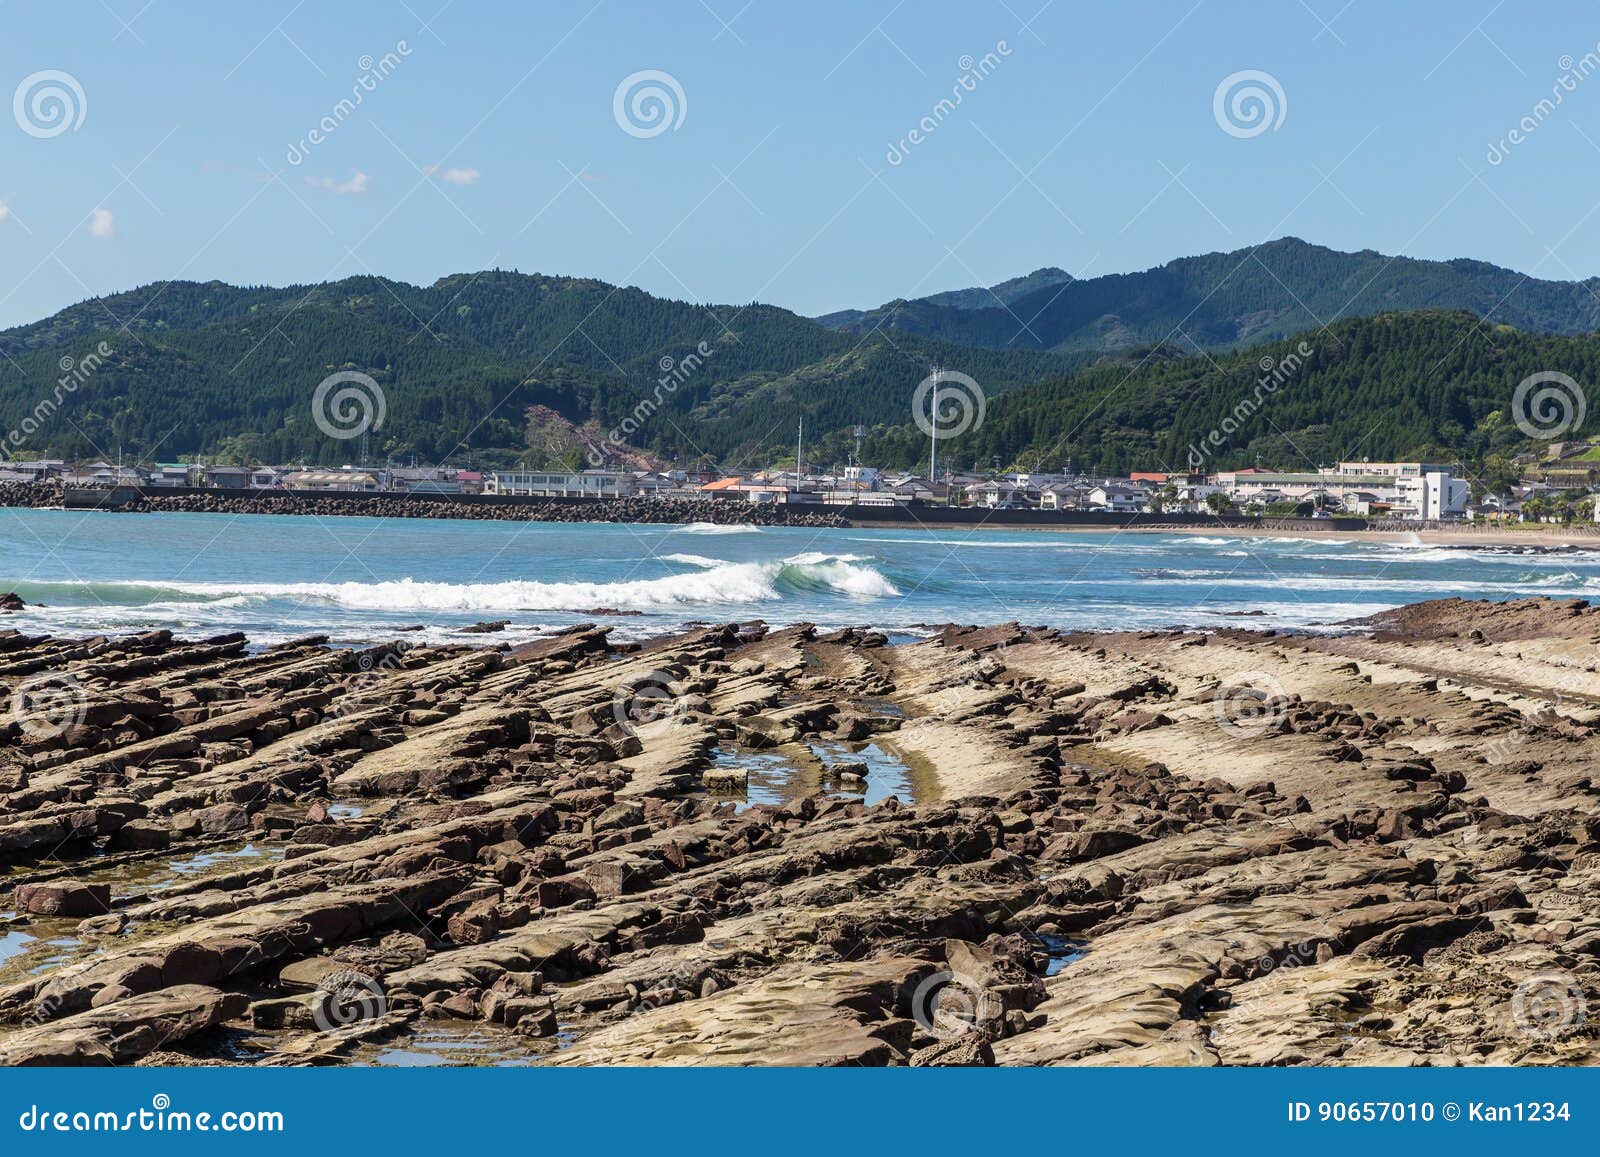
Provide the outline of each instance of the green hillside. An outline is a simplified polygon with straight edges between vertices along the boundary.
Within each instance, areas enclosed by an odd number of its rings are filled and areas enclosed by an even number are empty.
[[[1563,435],[1600,434],[1600,338],[1527,334],[1505,326],[1487,326],[1463,312],[1416,312],[1353,320],[1294,339],[1232,354],[1149,360],[1139,367],[1105,366],[991,399],[982,426],[946,444],[944,460],[960,467],[1003,465],[1031,469],[1058,469],[1070,458],[1073,468],[1098,473],[1190,469],[1193,446],[1207,471],[1257,464],[1303,470],[1341,459],[1462,459],[1485,470],[1519,452],[1543,453],[1546,443],[1529,437],[1515,422],[1510,403],[1518,384],[1537,371],[1557,370],[1573,377],[1590,394],[1586,424]],[[874,430],[867,452],[879,459],[908,465],[927,461],[927,437],[914,427]],[[1206,443],[1211,430],[1226,431],[1218,447]]]
[[[1581,282],[1543,281],[1475,260],[1439,262],[1387,256],[1369,250],[1347,254],[1286,237],[1252,249],[1177,259],[1155,269],[1064,283],[1045,269],[1029,276],[1041,279],[1038,287],[1017,295],[1014,281],[989,290],[969,290],[888,304],[870,311],[843,311],[818,320],[850,333],[886,329],[990,348],[1120,351],[1168,340],[1188,351],[1227,349],[1276,339],[1340,320],[1397,310],[1460,309],[1532,332],[1579,334],[1600,329],[1600,278]]]
[[[959,358],[998,390],[1057,376],[1082,358],[1028,351],[963,351],[930,339],[840,334],[778,307],[697,306],[595,281],[494,272],[448,277],[427,288],[367,276],[313,287],[259,288],[171,281],[79,304],[38,323],[0,333],[0,429],[15,429],[57,385],[61,357],[82,358],[104,340],[113,352],[16,453],[80,456],[116,453],[164,458],[232,452],[272,461],[348,462],[352,448],[319,432],[310,415],[311,394],[326,374],[346,368],[369,373],[385,391],[386,421],[370,440],[373,457],[512,459],[528,442],[524,411],[540,405],[604,433],[653,395],[664,370],[704,347],[708,352],[629,441],[668,455],[752,455],[790,444],[801,416],[816,430],[905,419],[910,393],[934,363]]]
[[[184,458],[195,456],[329,464],[353,461],[360,449],[323,433],[312,419],[311,399],[318,382],[339,369],[370,373],[385,393],[386,421],[370,438],[369,457],[497,464],[563,454],[628,422],[627,447],[682,461],[705,457],[734,467],[766,464],[792,454],[796,424],[803,416],[816,461],[843,459],[854,425],[869,427],[867,454],[889,465],[926,462],[926,439],[911,422],[912,391],[935,364],[972,376],[986,393],[986,422],[949,446],[959,464],[1073,465],[1102,472],[1184,466],[1189,444],[1223,422],[1258,376],[1261,358],[1282,359],[1295,345],[1276,338],[1248,351],[1188,356],[1205,334],[1196,315],[1175,338],[1122,350],[994,348],[901,331],[843,332],[772,306],[698,306],[592,280],[490,271],[419,287],[369,276],[309,287],[268,288],[173,282],[81,303],[38,323],[0,333],[0,434],[38,421],[13,456]],[[1303,366],[1206,456],[1206,465],[1287,464],[1432,452],[1476,456],[1537,448],[1505,414],[1515,384],[1538,369],[1560,369],[1587,384],[1600,381],[1596,339],[1541,332],[1576,324],[1583,287],[1530,282],[1519,306],[1527,326],[1481,323],[1469,312],[1425,310],[1298,327],[1313,349]],[[1474,263],[1395,262],[1374,282],[1410,300],[1492,290],[1501,271]],[[1282,275],[1308,287],[1308,303],[1338,297],[1378,256],[1337,254],[1295,242],[1269,247]],[[1218,256],[1173,263],[1159,272],[1170,294],[1142,273],[1122,280],[1142,285],[1127,333],[1160,331],[1223,260]],[[1251,338],[1296,322],[1242,279],[1224,281],[1211,298],[1219,310],[1252,310]],[[1091,283],[1067,284],[1048,268],[1003,286],[1018,309],[1041,294],[1067,296]],[[82,359],[103,340],[112,353],[52,408],[38,405],[61,391],[63,359]],[[968,302],[954,313],[982,318]]]

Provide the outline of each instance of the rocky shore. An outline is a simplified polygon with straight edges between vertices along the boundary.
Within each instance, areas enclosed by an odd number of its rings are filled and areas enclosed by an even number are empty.
[[[342,1064],[346,1063],[1342,1065],[1584,1064],[1600,1062],[1600,798],[1592,782],[1600,707],[1600,610],[1579,602],[1449,602],[1387,613],[1339,636],[1297,637],[1245,630],[1080,634],[1019,627],[949,628],[930,640],[892,647],[880,633],[727,624],[645,644],[617,644],[592,625],[522,645],[331,648],[315,638],[256,652],[239,636],[51,639],[27,633],[26,609],[0,630],[0,689],[11,708],[0,731],[0,1064]]]
[[[218,490],[196,494],[164,495],[147,492],[141,497],[104,508],[127,513],[174,512],[449,519],[571,523],[597,522],[678,525],[697,523],[821,528],[850,526],[849,521],[837,513],[803,511],[781,504],[753,504],[729,500],[642,497],[580,502],[551,499],[533,503],[498,504],[460,502],[442,496],[385,494],[370,495]],[[0,483],[0,507],[52,508],[62,506],[66,494],[60,484]]]

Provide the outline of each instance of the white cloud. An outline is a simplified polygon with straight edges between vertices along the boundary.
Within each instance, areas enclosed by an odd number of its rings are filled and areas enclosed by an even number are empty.
[[[437,165],[430,165],[423,171],[430,175],[437,175],[441,180],[458,185],[471,185],[476,183],[481,175],[480,171],[473,168],[452,168],[444,169]]]
[[[363,194],[369,191],[369,177],[365,172],[357,171],[347,180],[340,182],[328,177],[306,177],[307,184],[311,187],[338,194]]]
[[[6,220],[10,214],[10,210],[8,205],[4,201],[0,201],[0,221]]]
[[[89,227],[90,234],[96,238],[105,239],[112,238],[115,234],[114,216],[111,210],[103,208],[97,208],[92,211]]]

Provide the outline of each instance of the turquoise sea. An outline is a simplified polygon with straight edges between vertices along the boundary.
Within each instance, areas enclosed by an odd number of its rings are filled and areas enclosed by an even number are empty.
[[[1263,626],[1328,630],[1340,621],[1430,597],[1600,596],[1600,549],[1542,552],[1520,547],[1452,548],[1416,543],[1360,542],[1348,537],[1280,538],[1188,534],[1009,532],[955,528],[933,531],[566,524],[191,514],[125,514],[0,509],[0,588],[46,606],[9,619],[6,626],[79,635],[163,627],[189,637],[241,629],[263,645],[315,633],[349,644],[392,636],[397,627],[422,625],[418,640],[485,640],[458,630],[479,620],[506,619],[512,625],[495,640],[512,641],[580,621],[606,622],[620,639],[659,634],[694,621],[765,620],[774,624],[866,625],[915,636],[930,624],[1018,621],[1072,628]],[[601,609],[642,612],[638,616],[596,617]]]

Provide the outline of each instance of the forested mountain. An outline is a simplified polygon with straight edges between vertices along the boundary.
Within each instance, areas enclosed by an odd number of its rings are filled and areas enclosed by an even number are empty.
[[[932,306],[960,310],[975,310],[1008,306],[1040,290],[1061,285],[1073,280],[1070,274],[1056,267],[1044,267],[1024,276],[1010,279],[988,287],[975,287],[938,293],[916,300]],[[876,317],[884,315],[879,311],[845,310],[816,318],[818,322],[830,328],[849,329],[859,332],[864,328],[852,324],[872,312]]]
[[[1347,254],[1289,237],[1251,249],[1178,259],[1148,271],[1073,281],[1058,270],[1044,270],[990,290],[978,289],[890,303],[870,311],[845,311],[817,319],[824,325],[855,333],[886,329],[990,348],[1117,351],[1167,341],[1189,351],[1226,349],[1268,341],[1344,319],[1396,310],[1461,309],[1532,332],[1575,334],[1600,329],[1600,278],[1579,282],[1543,281],[1475,260],[1440,262],[1386,256],[1370,250]],[[1015,287],[1032,279],[1039,283],[1018,294]]]
[[[1093,368],[1052,383],[1014,390],[990,401],[981,426],[940,446],[942,460],[955,467],[1059,470],[1070,459],[1073,469],[1112,475],[1138,469],[1191,471],[1196,450],[1203,471],[1255,465],[1304,470],[1341,459],[1466,461],[1480,471],[1519,452],[1546,447],[1518,427],[1510,404],[1518,384],[1536,372],[1555,370],[1567,374],[1590,394],[1585,425],[1560,435],[1600,434],[1600,337],[1537,335],[1485,324],[1465,312],[1413,312],[1357,319],[1243,352]],[[927,461],[928,437],[914,426],[875,430],[865,452],[874,460],[911,464]],[[1529,415],[1545,430],[1559,427],[1560,409]],[[1213,429],[1223,436],[1216,446],[1206,440]]]
[[[1584,383],[1600,382],[1599,339],[1543,333],[1586,326],[1599,298],[1585,285],[1527,281],[1501,293],[1505,272],[1482,264],[1395,261],[1280,241],[1230,274],[1221,255],[1179,261],[1152,273],[1073,284],[1049,268],[995,288],[1021,313],[1042,294],[1066,303],[1111,280],[1120,284],[1123,331],[1165,336],[1169,321],[1194,312],[1177,337],[1124,350],[993,348],[904,331],[842,332],[770,305],[698,306],[592,280],[493,271],[452,276],[424,288],[370,276],[288,289],[170,282],[79,304],[40,322],[0,333],[0,456],[191,458],[332,464],[354,461],[360,449],[317,428],[310,401],[319,382],[339,369],[369,373],[383,390],[387,416],[369,440],[370,459],[541,464],[623,426],[629,447],[674,460],[710,459],[735,467],[767,464],[792,453],[796,423],[805,418],[810,461],[842,460],[853,426],[867,426],[870,460],[906,467],[926,461],[926,439],[911,422],[912,392],[935,364],[972,376],[986,394],[986,422],[949,446],[957,464],[1072,465],[1101,472],[1183,466],[1188,445],[1222,423],[1257,378],[1262,358],[1283,359],[1296,343],[1269,342],[1250,351],[1187,356],[1195,347],[1302,329],[1313,352],[1259,410],[1246,414],[1206,465],[1302,464],[1342,457],[1495,452],[1535,447],[1505,415],[1515,384],[1535,370],[1562,370]],[[1466,297],[1522,324],[1489,324],[1466,312],[1391,312],[1323,327],[1285,308],[1271,268],[1314,310],[1367,280],[1383,301]],[[926,308],[999,324],[970,294]],[[92,372],[66,371],[103,341],[111,352]],[[1209,284],[1210,301],[1197,313],[1191,299]],[[940,331],[969,339],[972,325]]]
[[[705,306],[667,300],[597,281],[493,272],[449,277],[425,288],[369,276],[309,287],[248,288],[174,281],[76,305],[44,321],[0,333],[0,431],[13,430],[59,387],[61,358],[81,359],[104,340],[113,352],[13,454],[181,456],[226,453],[270,461],[349,462],[354,449],[318,430],[309,406],[316,384],[337,369],[369,373],[384,391],[387,418],[370,440],[372,457],[509,461],[532,441],[524,414],[540,406],[604,435],[654,395],[663,378],[674,377],[661,409],[630,434],[629,443],[673,456],[745,456],[791,443],[802,415],[814,431],[907,419],[912,390],[935,363],[957,361],[997,391],[1059,375],[1084,358],[1035,351],[963,350],[917,336],[845,335],[773,306]]]

